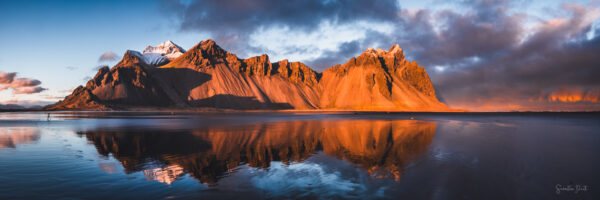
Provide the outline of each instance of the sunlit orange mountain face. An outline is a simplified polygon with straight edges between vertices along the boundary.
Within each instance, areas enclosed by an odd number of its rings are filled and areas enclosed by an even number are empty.
[[[49,110],[114,110],[147,107],[154,108],[195,108],[199,107],[237,109],[294,109],[307,110],[317,109],[340,110],[386,110],[409,111],[448,111],[452,110],[436,98],[435,89],[424,68],[413,62],[406,60],[400,47],[396,44],[387,51],[380,49],[368,49],[358,57],[352,58],[344,64],[333,66],[321,73],[315,71],[301,62],[291,62],[287,60],[271,62],[267,55],[241,59],[221,48],[213,40],[205,40],[188,50],[177,50],[178,56],[173,56],[159,62],[151,61],[138,52],[128,51],[120,62],[112,68],[104,67],[85,85],[77,88],[61,102],[45,108]]]
[[[323,152],[329,156],[345,160],[368,172],[374,178],[387,178],[399,181],[406,166],[419,155],[425,152],[432,141],[436,130],[436,122],[411,120],[382,121],[364,120],[334,120],[330,121],[291,121],[239,126],[229,126],[198,129],[189,134],[173,131],[165,135],[164,131],[150,132],[141,130],[119,131],[86,131],[78,133],[94,144],[99,153],[106,156],[110,154],[120,162],[127,173],[143,171],[148,178],[170,184],[179,177],[187,173],[202,183],[213,184],[221,177],[233,172],[236,167],[246,164],[255,168],[268,168],[272,161],[281,161],[285,163],[300,162],[319,152]],[[157,167],[147,167],[152,163],[159,163]]]

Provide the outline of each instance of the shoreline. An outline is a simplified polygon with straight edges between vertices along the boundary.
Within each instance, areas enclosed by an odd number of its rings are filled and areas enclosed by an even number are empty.
[[[306,114],[455,114],[459,115],[464,114],[501,114],[518,113],[522,114],[531,113],[600,113],[600,111],[477,111],[455,110],[440,111],[418,110],[355,110],[333,109],[327,109],[293,110],[292,109],[286,110],[245,110],[227,109],[205,108],[183,109],[161,108],[133,108],[135,109],[117,110],[55,110],[33,109],[16,109],[0,110],[0,113],[23,112],[36,112],[59,113],[83,113],[87,112],[94,113],[155,113],[178,114],[208,114],[215,113],[226,114],[230,113],[232,114],[251,113],[255,114],[266,113],[273,113]]]

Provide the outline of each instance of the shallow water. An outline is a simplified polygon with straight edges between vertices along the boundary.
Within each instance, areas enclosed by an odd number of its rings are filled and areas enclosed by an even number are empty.
[[[345,113],[245,113],[211,114],[136,112],[56,112],[50,113],[31,112],[27,113],[0,113],[0,199],[196,199],[200,198],[219,199],[402,199],[600,199],[600,175],[600,115],[593,113],[500,113],[493,114]]]

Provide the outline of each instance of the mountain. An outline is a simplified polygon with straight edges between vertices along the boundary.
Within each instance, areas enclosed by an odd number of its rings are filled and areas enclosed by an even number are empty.
[[[150,78],[148,72],[151,68],[143,59],[142,55],[138,52],[132,51],[127,51],[120,62],[111,69],[107,67],[102,67],[94,77],[88,81],[85,87],[80,86],[74,90],[72,94],[68,96],[62,101],[52,105],[47,106],[46,109],[59,110],[68,110],[72,109],[79,110],[105,110],[120,109],[119,105],[152,106],[168,106],[172,103],[154,80]]]
[[[166,88],[174,88],[172,99],[185,100],[188,105],[192,106],[243,109],[313,109],[318,107],[317,73],[303,64],[296,62],[281,61],[276,63],[271,63],[267,55],[263,55],[246,59],[240,59],[236,55],[225,51],[212,40],[204,40],[181,56],[175,59],[168,64],[158,68],[156,72],[162,74],[158,78]]]
[[[320,104],[321,108],[337,108],[359,110],[441,110],[448,109],[446,105],[442,103],[437,99],[434,88],[424,68],[419,66],[416,62],[410,62],[406,60],[403,54],[403,50],[397,45],[393,45],[387,52],[381,49],[375,50],[370,48],[356,58],[352,58],[344,64],[334,66],[324,71],[320,83],[322,91],[320,98]]]
[[[437,100],[435,90],[424,68],[405,60],[402,49],[397,45],[392,46],[389,51],[369,49],[357,57],[351,59],[343,65],[336,65],[321,73],[316,72],[301,62],[291,62],[287,60],[273,62],[265,55],[242,59],[218,46],[215,42],[209,39],[202,41],[190,49],[185,51],[170,41],[164,42],[155,47],[148,46],[142,54],[136,51],[127,51],[120,62],[111,69],[107,67],[101,69],[86,85],[78,88],[64,100],[45,108],[51,110],[73,109],[78,110],[103,110],[149,108],[190,108],[199,107],[237,109],[322,109],[345,110],[391,110],[430,111],[450,110],[446,105]],[[162,56],[165,61],[155,62],[148,55]]]
[[[25,109],[25,107],[15,104],[0,104],[0,110],[12,110]]]

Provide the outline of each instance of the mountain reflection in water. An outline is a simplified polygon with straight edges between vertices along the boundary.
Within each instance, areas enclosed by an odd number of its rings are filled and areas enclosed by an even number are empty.
[[[142,171],[150,179],[169,184],[186,173],[203,183],[214,184],[221,178],[235,172],[235,168],[245,164],[254,168],[269,168],[272,161],[280,161],[286,164],[301,162],[322,151],[327,155],[350,162],[367,171],[371,176],[379,178],[388,178],[399,181],[406,166],[420,155],[425,152],[432,141],[436,130],[436,122],[411,120],[380,121],[366,120],[331,120],[329,121],[297,121],[266,123],[250,125],[213,127],[189,130],[159,130],[129,129],[86,131],[77,132],[93,144],[101,155],[107,156],[111,155],[123,165],[126,173]]]

